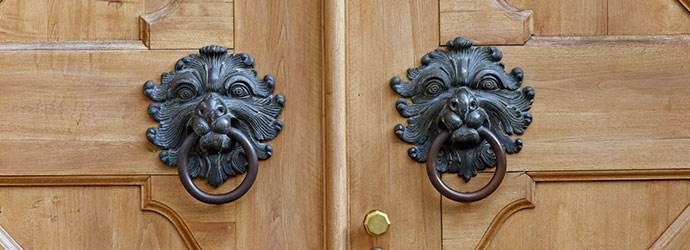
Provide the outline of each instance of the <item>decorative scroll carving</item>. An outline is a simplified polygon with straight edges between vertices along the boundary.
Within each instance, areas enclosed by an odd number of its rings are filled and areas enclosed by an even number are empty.
[[[219,46],[207,46],[199,50],[200,55],[190,55],[179,60],[175,67],[175,71],[162,74],[160,86],[151,81],[145,82],[144,93],[155,102],[149,105],[148,111],[151,117],[160,123],[159,128],[148,128],[147,137],[150,142],[166,150],[161,151],[160,158],[168,166],[176,166],[178,149],[181,145],[184,138],[191,133],[196,133],[200,138],[189,160],[189,172],[192,177],[203,176],[210,185],[217,186],[223,183],[228,177],[244,173],[248,167],[243,148],[227,135],[232,127],[237,128],[250,139],[259,159],[269,159],[273,150],[271,145],[259,142],[274,139],[284,127],[282,121],[277,119],[284,107],[285,99],[281,94],[273,96],[275,84],[272,75],[267,75],[261,80],[257,78],[257,73],[253,68],[255,63],[254,58],[247,54],[235,54],[227,55],[227,49]]]
[[[508,153],[518,153],[522,147],[522,140],[510,138],[512,134],[522,134],[532,120],[532,115],[528,111],[533,101],[535,91],[530,87],[520,88],[524,74],[520,68],[513,68],[511,73],[506,73],[501,59],[503,53],[495,47],[473,47],[473,42],[462,38],[457,38],[448,42],[448,52],[438,49],[422,57],[422,66],[408,69],[408,83],[395,76],[390,83],[394,91],[402,96],[396,103],[397,111],[408,120],[407,128],[399,123],[395,128],[395,134],[404,141],[416,145],[408,149],[409,156],[417,162],[425,162],[432,142],[442,130],[448,130],[451,134],[449,141],[440,151],[437,167],[441,173],[457,173],[467,181],[477,174],[477,170],[482,170],[495,164],[495,156],[488,143],[480,137],[476,129],[482,125],[495,134]],[[406,98],[410,98],[410,104]]]

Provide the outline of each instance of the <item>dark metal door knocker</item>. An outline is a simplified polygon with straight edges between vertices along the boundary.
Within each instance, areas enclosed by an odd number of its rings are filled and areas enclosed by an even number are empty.
[[[473,42],[462,38],[457,38],[447,43],[448,52],[438,49],[427,54],[422,59],[422,66],[408,69],[409,82],[404,82],[398,77],[391,78],[390,85],[395,92],[404,97],[397,100],[396,107],[399,114],[406,118],[408,123],[406,127],[401,124],[395,125],[395,134],[402,140],[415,146],[408,148],[408,154],[414,161],[427,162],[427,173],[434,187],[444,196],[455,201],[468,202],[481,200],[495,191],[502,181],[506,171],[506,153],[518,153],[522,147],[522,139],[512,139],[509,135],[516,134],[521,135],[532,121],[532,116],[529,112],[535,93],[532,87],[520,88],[524,74],[520,68],[513,68],[510,73],[506,73],[502,62],[502,52],[495,47],[473,47]],[[471,193],[464,193],[453,190],[443,183],[439,173],[456,173],[467,182],[481,170],[496,165],[496,171],[489,183],[479,190]]]
[[[281,94],[273,95],[275,84],[272,75],[267,75],[261,80],[257,78],[254,57],[244,53],[227,55],[227,49],[220,46],[207,46],[199,49],[200,55],[192,54],[179,60],[175,66],[175,71],[162,74],[160,86],[149,80],[144,84],[144,92],[153,101],[148,108],[149,115],[161,124],[156,128],[148,128],[147,139],[156,146],[167,149],[160,152],[160,158],[166,165],[178,167],[179,176],[186,190],[195,198],[205,203],[216,204],[228,203],[239,198],[247,192],[255,180],[258,170],[258,160],[269,159],[273,150],[271,145],[259,142],[274,139],[284,127],[282,121],[277,118],[283,110],[285,99]],[[209,184],[217,187],[230,177],[246,172],[247,175],[241,184],[232,191],[225,194],[211,194],[203,192],[192,182],[191,177],[204,177]]]

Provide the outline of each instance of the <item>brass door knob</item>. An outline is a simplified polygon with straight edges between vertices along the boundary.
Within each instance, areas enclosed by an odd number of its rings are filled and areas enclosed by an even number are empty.
[[[368,234],[374,236],[378,236],[386,233],[389,228],[391,223],[387,214],[379,210],[373,210],[366,215],[364,221],[364,227]]]

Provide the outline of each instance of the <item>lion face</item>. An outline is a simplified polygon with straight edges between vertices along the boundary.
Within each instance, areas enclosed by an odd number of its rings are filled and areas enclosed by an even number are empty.
[[[185,137],[191,133],[197,134],[200,138],[189,160],[189,171],[192,177],[204,176],[209,184],[217,186],[224,182],[228,177],[243,173],[247,168],[247,162],[242,148],[227,135],[231,128],[237,128],[250,139],[259,159],[268,159],[272,153],[272,147],[258,141],[270,140],[277,136],[282,129],[284,123],[276,118],[283,110],[285,99],[281,94],[273,96],[274,78],[268,74],[260,81],[254,68],[254,60],[249,54],[233,54],[227,57],[227,50],[219,46],[208,46],[199,50],[201,55],[190,55],[179,60],[175,67],[175,72],[162,73],[161,86],[149,81],[145,85],[145,94],[155,102],[149,105],[149,115],[160,123],[159,127],[147,129],[147,137],[153,144],[166,149],[160,153],[161,161],[170,166],[176,166],[177,151]]]
[[[441,149],[437,166],[439,171],[457,173],[467,181],[479,171],[495,165],[495,156],[488,143],[480,137],[477,128],[484,126],[493,132],[499,139],[508,153],[516,153],[522,148],[521,139],[512,139],[509,135],[522,134],[533,118],[528,111],[533,101],[534,91],[531,87],[520,88],[524,74],[520,68],[514,68],[509,75],[500,61],[502,57],[501,51],[493,47],[472,47],[472,42],[459,37],[448,42],[448,51],[438,50],[429,53],[423,57],[421,67],[408,69],[409,82],[404,82],[396,76],[391,81],[392,90],[406,98],[397,99],[396,107],[399,113],[408,120],[408,127],[398,124],[395,129],[396,135],[404,141],[416,145],[408,150],[410,157],[419,162],[425,162],[432,141],[445,129],[451,133],[450,139]]]

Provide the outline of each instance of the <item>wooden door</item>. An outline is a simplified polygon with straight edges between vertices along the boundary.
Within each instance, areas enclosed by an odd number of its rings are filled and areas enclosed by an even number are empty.
[[[686,0],[643,1],[601,0],[565,1],[520,0],[302,1],[241,0],[233,1],[167,0],[102,1],[0,0],[0,246],[10,249],[372,249],[646,249],[687,249],[690,239],[690,177],[687,102],[690,74],[690,11]],[[521,67],[524,71],[524,86],[533,86],[536,96],[530,112],[535,117],[521,138],[525,143],[520,153],[508,155],[508,173],[497,191],[481,201],[461,204],[442,197],[429,182],[424,165],[409,158],[408,145],[395,136],[394,125],[407,123],[396,111],[397,96],[388,83],[395,76],[405,79],[408,68],[420,67],[422,57],[457,37],[465,37],[478,46],[492,45],[502,51],[505,68]],[[147,79],[160,83],[161,73],[175,70],[176,61],[209,44],[223,45],[231,52],[252,54],[258,75],[273,74],[277,93],[284,94],[283,131],[270,142],[274,150],[272,157],[259,163],[259,174],[250,191],[239,200],[225,205],[208,205],[194,199],[183,189],[176,171],[159,160],[161,149],[146,140],[146,129],[159,125],[146,112],[151,101],[143,92]],[[392,223],[388,233],[378,237],[368,236],[361,224],[366,214],[376,208],[387,213]],[[444,174],[443,180],[454,189],[469,191],[482,187],[493,175],[493,168],[479,173],[467,183],[455,174]],[[194,182],[209,192],[227,192],[240,183],[244,175],[231,178],[217,189],[199,179]]]
[[[690,174],[688,135],[690,122],[687,108],[690,83],[690,46],[688,36],[690,21],[688,2],[675,0],[651,1],[588,0],[584,1],[494,0],[488,1],[448,0],[385,1],[347,1],[345,9],[346,111],[345,135],[350,211],[344,211],[348,216],[350,249],[370,249],[375,246],[385,249],[659,249],[690,249],[690,231]],[[423,55],[438,48],[447,51],[446,42],[461,36],[474,41],[475,46],[492,45],[502,51],[506,71],[518,66],[524,70],[523,86],[532,86],[536,94],[531,110],[533,121],[520,137],[525,143],[520,153],[507,155],[508,173],[497,191],[482,201],[470,203],[458,203],[441,196],[429,182],[424,164],[413,161],[407,154],[410,145],[394,136],[394,125],[408,123],[396,111],[396,99],[400,98],[388,84],[395,75],[407,81],[407,68],[420,67]],[[391,223],[389,232],[374,239],[361,226],[363,217],[374,208],[388,213]],[[457,174],[443,174],[443,180],[452,187],[464,191],[477,190],[491,178],[493,170],[489,168],[466,183]]]
[[[10,249],[18,245],[26,249],[315,249],[323,247],[323,207],[321,102],[322,84],[321,2],[317,1],[227,1],[159,0],[107,1],[83,0],[58,1],[46,0],[0,0],[0,189],[0,244]],[[147,106],[153,102],[144,95],[144,84],[148,79],[160,84],[161,73],[173,71],[176,61],[190,54],[199,54],[198,48],[212,44],[221,45],[236,53],[248,53],[254,57],[259,78],[269,73],[275,77],[276,92],[285,95],[287,108],[280,117],[286,129],[270,142],[274,150],[272,158],[261,162],[258,177],[249,192],[236,202],[222,205],[207,205],[192,198],[181,185],[175,168],[164,165],[158,156],[161,149],[146,140],[146,129],[159,126],[147,113]],[[243,180],[241,174],[216,190],[199,178],[196,183],[209,192],[227,192]]]

